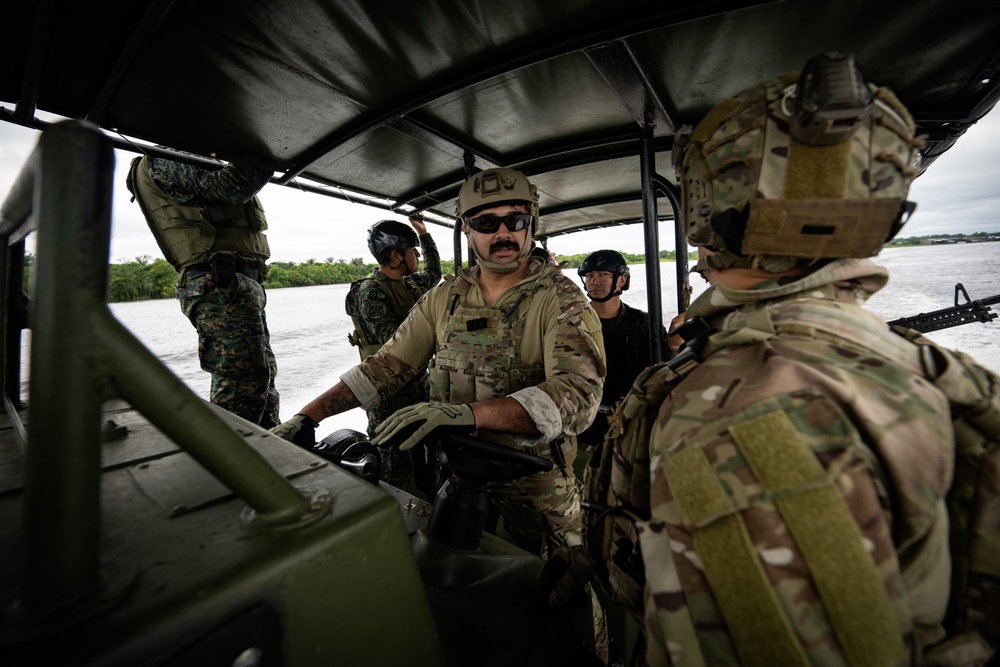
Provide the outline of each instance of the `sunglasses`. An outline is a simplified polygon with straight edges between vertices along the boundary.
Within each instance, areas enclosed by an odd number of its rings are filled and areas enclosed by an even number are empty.
[[[510,232],[520,231],[528,227],[532,220],[532,215],[525,213],[512,213],[505,216],[498,216],[491,214],[486,214],[468,219],[467,223],[471,229],[477,232],[490,234],[496,233],[500,228],[502,222]]]

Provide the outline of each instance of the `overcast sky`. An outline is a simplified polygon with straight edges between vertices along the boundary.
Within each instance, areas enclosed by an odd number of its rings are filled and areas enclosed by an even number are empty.
[[[1000,112],[995,110],[973,127],[911,187],[909,198],[919,203],[916,213],[899,236],[914,236],[1000,230],[1000,189],[996,164],[1000,155]],[[268,234],[273,260],[295,261],[364,258],[371,261],[366,244],[366,229],[382,218],[406,219],[367,205],[349,203],[269,183],[260,193],[270,227]],[[132,203],[123,181],[133,153],[117,150],[110,260],[114,262],[131,260],[141,255],[159,256],[158,249],[136,204]],[[576,254],[606,247],[630,253],[643,253],[642,229],[637,225],[555,237],[548,246],[556,254]],[[4,198],[37,141],[37,132],[0,121],[0,196]],[[444,258],[452,257],[452,233],[450,228],[428,225]],[[661,248],[672,248],[672,230],[661,224]]]

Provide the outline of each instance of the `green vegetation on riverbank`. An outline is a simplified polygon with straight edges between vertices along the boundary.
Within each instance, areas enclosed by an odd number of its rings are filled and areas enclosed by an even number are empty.
[[[173,298],[178,274],[165,260],[144,255],[133,260],[110,264],[109,302],[117,302],[166,298]],[[265,287],[269,289],[336,284],[346,284],[368,275],[375,269],[377,264],[365,262],[363,258],[348,260],[330,258],[323,261],[312,259],[302,263],[279,261],[270,262]],[[573,255],[557,255],[556,260],[565,268],[580,266],[587,253]],[[629,264],[643,263],[645,259],[642,254],[622,253]],[[443,274],[454,273],[454,261],[442,260]],[[676,257],[674,251],[660,251],[660,261],[673,261]],[[33,258],[30,254],[26,257],[26,264],[29,271]]]
[[[178,274],[165,260],[144,255],[132,260],[109,264],[109,301],[116,302],[166,298],[173,298]],[[301,263],[282,261],[270,261],[268,276],[264,284],[268,289],[337,284],[346,284],[370,274],[376,265],[359,257],[348,260],[329,257],[322,261],[311,259]],[[970,235],[956,234],[899,238],[893,240],[889,245],[896,247],[958,243],[1000,241],[1000,234],[993,232],[978,232]],[[588,253],[554,256],[563,268],[573,268],[580,265]],[[641,264],[645,262],[644,254],[622,253],[628,264]],[[25,289],[35,257],[27,252],[25,260]],[[661,261],[675,261],[675,251],[662,250],[659,254]],[[454,263],[450,260],[442,260],[443,274],[454,273]],[[688,260],[695,261],[698,254],[691,252]]]

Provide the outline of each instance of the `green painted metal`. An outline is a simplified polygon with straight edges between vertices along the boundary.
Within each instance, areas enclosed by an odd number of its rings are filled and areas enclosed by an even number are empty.
[[[102,401],[117,395],[126,399],[176,442],[180,442],[210,472],[220,478],[256,510],[259,521],[276,524],[298,521],[310,511],[310,503],[245,443],[111,315],[106,304],[111,195],[114,158],[109,142],[96,130],[68,120],[42,135],[36,186],[38,234],[32,317],[33,339],[30,377],[29,422],[26,474],[30,481],[26,486],[27,567],[22,602],[29,616],[46,616],[91,595],[97,586],[97,526],[100,517],[98,476],[100,468],[99,415]]]
[[[398,507],[385,492],[334,466],[319,466],[294,481],[305,495],[323,489],[333,498],[329,511],[312,523],[281,528],[257,529],[243,521],[244,504],[238,497],[177,516],[157,503],[135,482],[135,469],[143,463],[119,464],[101,474],[101,589],[92,597],[89,608],[78,607],[72,615],[46,621],[5,617],[0,626],[0,661],[5,667],[45,664],[96,664],[109,665],[206,664],[196,658],[200,644],[216,636],[222,628],[255,608],[267,608],[278,616],[281,653],[277,660],[286,665],[442,665],[444,660],[435,625]],[[20,496],[0,497],[0,539],[16,548]],[[128,451],[144,433],[135,427],[125,440],[107,444],[102,448]],[[304,454],[284,441],[272,443],[276,457]],[[243,632],[238,645],[243,649],[262,646],[262,638]],[[161,483],[181,485],[187,481],[165,465]],[[0,561],[6,572],[11,554],[1,554]],[[0,594],[5,609],[10,599]]]
[[[32,299],[32,351],[23,476],[20,485],[9,478],[20,473],[4,466],[0,518],[0,660],[4,664],[201,664],[210,645],[227,642],[239,650],[280,651],[270,658],[292,665],[373,664],[441,665],[444,657],[397,502],[377,488],[264,431],[197,398],[112,316],[105,303],[113,165],[110,142],[92,127],[69,120],[44,132],[22,184],[4,204],[3,232],[19,233],[30,215],[37,220],[37,252]],[[190,482],[192,465],[153,465],[184,456],[195,460],[230,490],[208,490],[203,502],[182,512],[162,504],[150,489],[180,487]],[[23,445],[15,427],[26,414],[13,406],[0,424],[0,454],[6,460]],[[123,412],[118,396],[142,415]],[[183,448],[163,446],[161,432]],[[116,435],[102,444],[102,430]],[[295,477],[294,486],[277,470]]]
[[[87,311],[94,305],[95,295],[105,295],[107,278],[106,261],[110,236],[110,196],[114,153],[98,134],[75,123],[54,127],[41,137],[33,203],[39,218],[32,315],[33,328],[25,478],[39,482],[25,485],[26,568],[21,601],[28,616],[39,618],[57,614],[93,596],[98,588],[98,530],[100,519],[100,445],[98,429],[101,399],[109,396],[107,388],[92,383],[92,362]]]

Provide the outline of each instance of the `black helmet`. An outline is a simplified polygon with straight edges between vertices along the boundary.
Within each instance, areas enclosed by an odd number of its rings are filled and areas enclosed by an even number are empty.
[[[419,240],[415,231],[403,223],[393,220],[381,220],[368,229],[368,247],[375,258],[381,265],[389,260],[389,253],[393,248],[403,254],[409,248],[419,246]]]
[[[615,250],[597,250],[586,257],[578,269],[578,273],[585,287],[585,275],[590,272],[597,271],[607,271],[616,275],[615,282],[617,284],[617,277],[623,275],[627,278],[620,291],[611,290],[608,295],[602,298],[591,298],[592,301],[603,302],[619,295],[630,287],[630,272],[623,256]]]

